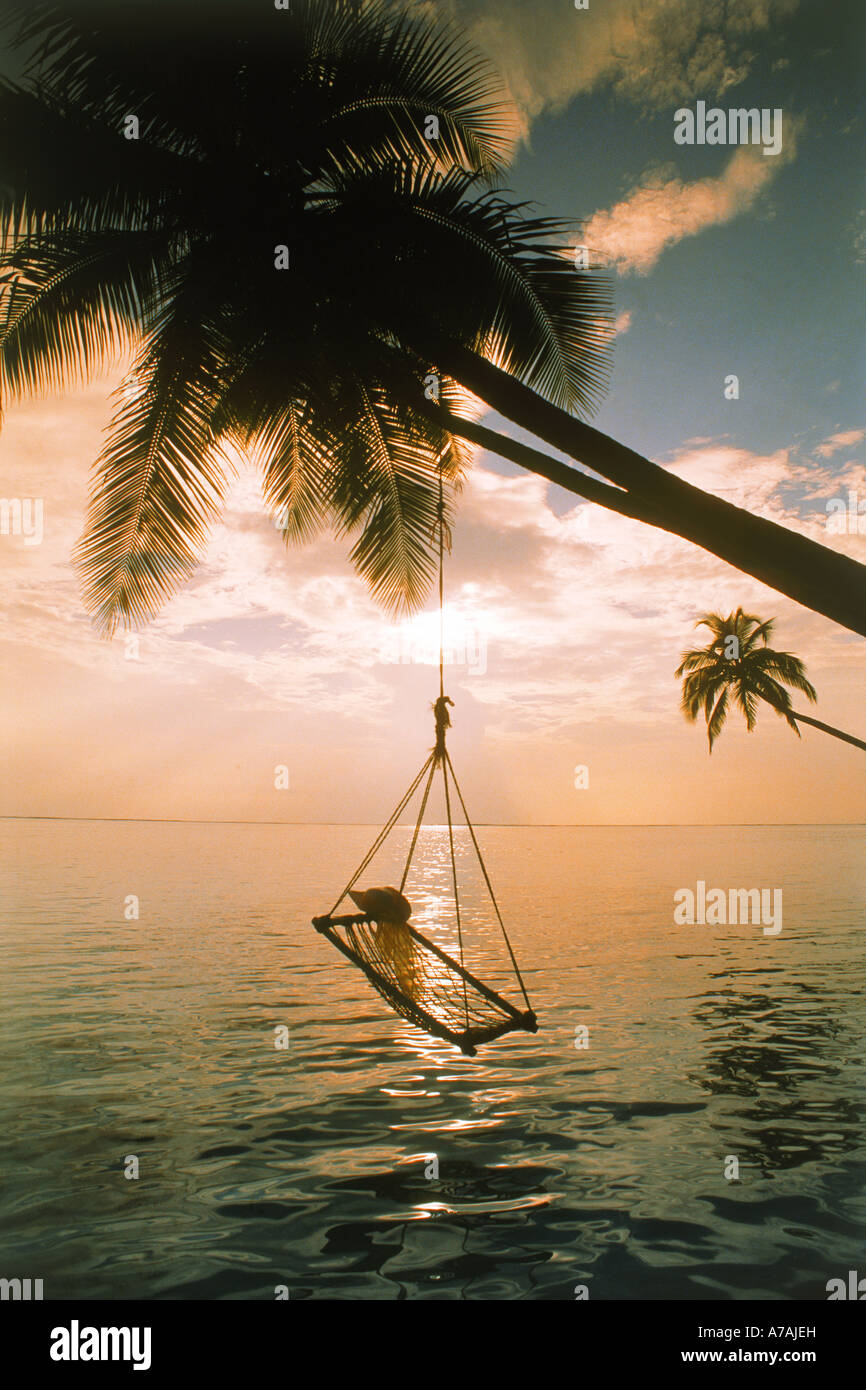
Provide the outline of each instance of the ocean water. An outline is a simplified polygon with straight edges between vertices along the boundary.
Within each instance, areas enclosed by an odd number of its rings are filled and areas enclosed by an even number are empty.
[[[375,834],[372,827],[10,821],[2,823],[2,925],[0,929],[0,1276],[43,1278],[46,1299],[272,1299],[281,1284],[293,1299],[573,1299],[582,1285],[592,1299],[826,1299],[826,1281],[863,1266],[866,1202],[864,923],[866,912],[866,833],[862,827],[628,828],[481,828],[482,845],[541,1028],[537,1035],[510,1034],[471,1059],[395,1017],[366,981],[309,923],[329,907]],[[767,936],[760,925],[675,925],[673,893],[702,879],[708,887],[781,888],[783,930]],[[420,927],[453,946],[446,833],[434,825],[423,832],[409,892]],[[463,830],[458,832],[469,966],[515,995]],[[406,829],[363,882],[393,882]]]

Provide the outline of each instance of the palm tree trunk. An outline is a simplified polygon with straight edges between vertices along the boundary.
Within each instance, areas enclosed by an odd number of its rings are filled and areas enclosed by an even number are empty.
[[[789,711],[791,717],[797,721],[807,724],[841,740],[860,748],[866,751],[866,742],[856,738],[846,733],[813,718],[793,711]]]
[[[630,518],[640,520],[664,529],[666,524],[664,514],[643,500],[637,500],[626,490],[611,486],[563,462],[475,422],[465,420],[440,407],[422,405],[417,408],[440,427],[547,479],[586,499]]]
[[[590,498],[688,540],[799,603],[866,637],[866,568],[841,553],[700,490],[548,402],[478,354],[454,344],[439,344],[435,357],[442,369],[493,409],[618,486]],[[557,484],[588,498],[588,476],[555,460],[535,466],[547,457],[535,451],[536,461],[515,458],[515,443],[489,431],[497,452],[548,478],[553,467]],[[481,428],[440,412],[440,423],[471,440]]]

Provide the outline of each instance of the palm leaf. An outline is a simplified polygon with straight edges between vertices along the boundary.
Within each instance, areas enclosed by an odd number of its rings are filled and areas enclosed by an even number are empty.
[[[748,731],[752,732],[756,724],[758,705],[756,691],[751,687],[748,678],[741,677],[732,683],[735,699],[745,717]]]
[[[164,599],[192,574],[208,527],[217,514],[226,481],[226,464],[212,429],[212,419],[224,386],[224,346],[219,331],[203,317],[200,300],[207,283],[179,275],[163,306],[161,320],[146,341],[134,371],[141,388],[137,396],[122,402],[114,417],[108,443],[100,459],[86,529],[75,556],[83,577],[85,601],[103,632],[111,633],[119,623],[135,625],[150,619]]]
[[[0,373],[2,400],[86,381],[92,373],[130,347],[146,325],[146,304],[152,302],[165,261],[163,238],[150,234],[112,231],[86,235],[53,233],[36,241],[30,237],[16,238],[13,245],[0,246],[0,263],[12,281],[12,292],[0,301]]]
[[[383,117],[393,125],[389,154],[400,161],[415,160],[491,174],[501,168],[510,145],[508,109],[501,99],[501,84],[496,71],[460,38],[441,29],[428,15],[390,12],[385,6],[368,7],[366,34],[340,35],[335,48],[340,57],[332,72],[340,100],[322,127],[327,134],[338,133],[341,147],[357,157],[367,157],[380,146]],[[424,132],[430,115],[438,119],[439,137],[431,141]]]
[[[813,704],[817,699],[816,690],[806,676],[804,663],[791,653],[780,652],[767,648],[755,654],[755,664],[757,668],[771,676],[776,677],[781,681],[804,694]]]
[[[729,687],[725,685],[711,710],[709,700],[706,706],[709,751],[712,752],[713,744],[720,733],[725,722],[727,714],[729,693]]]
[[[715,667],[696,671],[686,677],[683,683],[681,705],[682,712],[689,721],[694,722],[701,710],[706,714],[719,692],[725,685],[729,678],[726,672]]]
[[[290,401],[281,414],[272,417],[267,427],[255,440],[257,449],[265,452],[263,488],[266,502],[276,514],[278,523],[286,541],[301,544],[311,539],[321,530],[327,519],[332,497],[331,462],[332,443],[315,439],[309,411],[300,402]]]
[[[334,505],[341,517],[340,530],[348,534],[360,527],[361,533],[352,550],[351,559],[376,596],[389,610],[409,611],[423,601],[435,568],[438,503],[438,477],[432,465],[428,432],[417,430],[414,422],[397,408],[388,391],[371,389],[360,383],[358,389],[359,414],[341,450],[345,457]]]
[[[800,736],[800,730],[793,716],[790,698],[783,686],[763,672],[752,672],[751,679],[755,693],[773,708],[780,716],[785,718],[791,728]]]

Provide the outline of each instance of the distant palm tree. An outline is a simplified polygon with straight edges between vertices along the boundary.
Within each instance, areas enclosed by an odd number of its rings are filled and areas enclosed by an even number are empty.
[[[739,609],[725,617],[715,613],[704,614],[694,626],[707,626],[713,634],[708,646],[684,652],[675,676],[683,678],[681,709],[691,723],[703,712],[706,720],[710,752],[726,720],[732,696],[744,715],[749,733],[755,728],[759,701],[768,703],[800,737],[798,722],[807,724],[866,751],[866,743],[833,727],[793,710],[786,685],[800,691],[813,703],[817,698],[816,691],[806,677],[804,663],[792,654],[773,650],[768,644],[776,620],[762,620]]]
[[[353,537],[352,560],[382,603],[417,607],[433,573],[438,461],[457,485],[471,444],[480,444],[598,504],[686,538],[790,596],[866,636],[866,569],[851,558],[703,492],[577,419],[597,403],[605,383],[612,332],[611,290],[606,277],[571,263],[564,242],[574,228],[510,203],[495,190],[509,150],[509,119],[498,78],[458,34],[418,6],[403,11],[390,0],[293,0],[284,8],[259,0],[31,0],[14,6],[24,76],[0,81],[0,386],[3,399],[80,380],[127,347],[137,354],[101,457],[80,558],[86,604],[103,630],[143,623],[190,576],[228,484],[227,444],[259,457],[266,496],[289,539],[303,541],[325,524]],[[472,422],[467,393],[589,468],[609,483]]]

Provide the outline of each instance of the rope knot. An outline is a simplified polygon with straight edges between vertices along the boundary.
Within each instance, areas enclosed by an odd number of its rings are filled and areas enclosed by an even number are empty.
[[[433,703],[432,707],[434,714],[436,730],[436,751],[439,756],[444,755],[445,747],[445,732],[451,725],[451,720],[447,705],[453,707],[453,701],[443,694]]]

